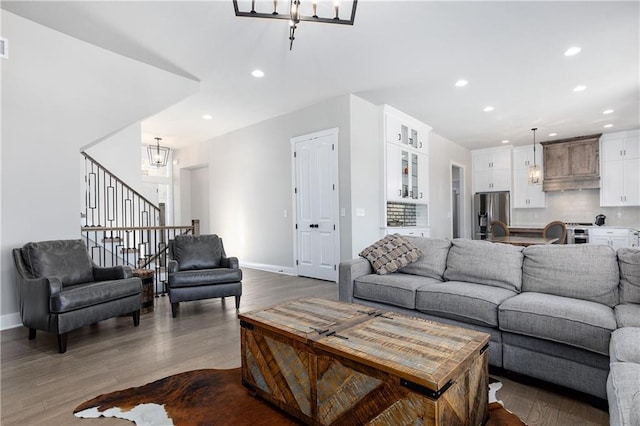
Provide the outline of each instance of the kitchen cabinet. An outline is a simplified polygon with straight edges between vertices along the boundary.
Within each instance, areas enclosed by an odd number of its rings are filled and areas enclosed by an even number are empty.
[[[601,138],[600,149],[602,153],[601,170],[602,174],[601,179],[600,206],[640,206],[640,130],[627,132],[621,132],[605,135]]]
[[[543,158],[544,168],[543,191],[555,191],[573,189],[596,189],[600,187],[599,138],[601,134],[591,135],[540,143],[543,145]]]
[[[529,170],[529,166],[534,165],[534,158],[533,147],[525,147],[513,148],[513,208],[546,208],[546,194],[542,189],[542,184],[529,184],[528,178]],[[542,146],[536,148],[536,155],[535,164],[543,167],[543,151]]]
[[[632,230],[628,228],[589,228],[589,244],[595,244],[608,245],[617,250],[617,249],[625,247],[632,247],[635,242],[632,241],[634,236]]]
[[[428,157],[423,154],[409,150],[394,144],[386,143],[386,171],[387,193],[387,201],[418,203],[428,203]]]
[[[424,154],[428,154],[428,139],[431,128],[423,123],[392,107],[385,105],[383,110],[385,127],[385,141],[388,143],[393,143]]]
[[[492,148],[472,151],[473,185],[473,192],[511,191],[511,147],[505,147],[503,148]]]

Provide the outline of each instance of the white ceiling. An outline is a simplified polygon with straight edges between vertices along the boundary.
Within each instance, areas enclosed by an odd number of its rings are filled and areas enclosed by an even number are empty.
[[[143,122],[145,143],[152,143],[155,136],[162,137],[164,144],[175,148],[212,139],[218,135],[343,94],[353,93],[376,104],[387,103],[429,124],[437,133],[470,149],[500,145],[505,138],[515,145],[531,144],[531,127],[538,127],[537,140],[546,140],[640,128],[640,3],[636,1],[560,2],[359,1],[354,26],[302,22],[297,29],[293,50],[289,51],[287,21],[235,17],[231,0],[219,1],[162,1],[144,2],[72,1],[68,2],[2,1],[2,8],[85,41],[201,82],[201,91]],[[583,48],[577,56],[565,57],[563,52],[571,46]],[[249,74],[258,67],[267,75],[259,80]],[[467,87],[458,88],[453,85],[460,77],[470,81]],[[583,83],[588,88],[576,94],[572,88]],[[203,113],[213,115],[213,120],[202,120]],[[487,104],[496,108],[491,112],[482,111]],[[613,114],[603,115],[605,109],[615,109]]]

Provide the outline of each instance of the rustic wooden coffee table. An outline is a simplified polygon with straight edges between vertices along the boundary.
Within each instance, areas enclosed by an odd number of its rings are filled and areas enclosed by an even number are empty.
[[[488,407],[488,334],[357,305],[316,298],[305,298],[240,315],[242,370],[243,384],[259,396],[306,423],[314,425],[415,425],[480,425],[486,420]]]

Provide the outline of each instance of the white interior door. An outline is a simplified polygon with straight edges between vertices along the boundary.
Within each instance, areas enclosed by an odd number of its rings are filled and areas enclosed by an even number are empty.
[[[299,275],[333,281],[337,280],[337,265],[339,254],[337,218],[338,197],[337,186],[337,129],[330,131],[322,132],[293,139],[295,180],[294,192],[296,208],[296,245],[297,249],[296,264]]]

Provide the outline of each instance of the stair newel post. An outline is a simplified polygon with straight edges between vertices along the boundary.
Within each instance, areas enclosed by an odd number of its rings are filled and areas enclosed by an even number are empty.
[[[200,235],[200,220],[198,219],[192,219],[193,233],[193,235]]]

